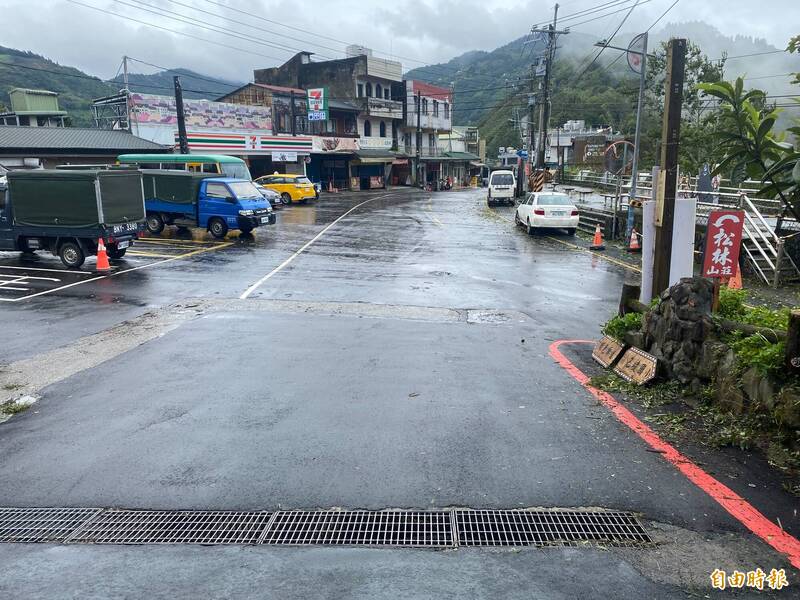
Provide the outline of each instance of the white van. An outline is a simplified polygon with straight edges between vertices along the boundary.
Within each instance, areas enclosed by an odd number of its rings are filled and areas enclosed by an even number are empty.
[[[516,182],[514,174],[511,170],[497,170],[490,173],[489,178],[487,204],[489,206],[502,203],[507,203],[513,206],[515,203],[515,194]]]

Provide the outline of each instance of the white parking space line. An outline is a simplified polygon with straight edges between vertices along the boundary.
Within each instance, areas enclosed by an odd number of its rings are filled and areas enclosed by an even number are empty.
[[[97,275],[97,273],[76,271],[66,271],[71,274],[80,274],[90,276],[90,278],[65,285],[15,298],[0,298],[0,301],[11,302],[17,302],[26,300],[60,291],[80,285],[103,279],[117,276],[123,274],[168,263],[173,261],[185,259],[196,255],[224,248],[233,245],[233,242],[220,242],[213,246],[209,247],[202,247],[167,258],[151,262],[146,264],[117,271],[104,275]],[[59,271],[54,269],[40,269],[40,270],[64,273],[65,271]],[[22,269],[22,267],[8,267],[0,266],[0,270],[7,268],[18,268]]]
[[[29,271],[48,272],[59,273],[63,273],[67,272],[74,275],[92,275],[92,273],[83,271],[66,271],[63,269],[56,269],[38,268],[30,267],[10,266],[0,265],[0,270],[4,270],[8,269]]]

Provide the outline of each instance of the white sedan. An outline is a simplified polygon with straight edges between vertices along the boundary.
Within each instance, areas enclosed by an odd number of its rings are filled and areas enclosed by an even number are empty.
[[[562,193],[548,192],[535,192],[529,194],[525,200],[517,207],[515,215],[515,224],[525,226],[528,233],[532,234],[535,229],[542,228],[555,228],[566,229],[569,235],[574,235],[578,226],[579,214],[577,207],[572,203],[568,195]]]

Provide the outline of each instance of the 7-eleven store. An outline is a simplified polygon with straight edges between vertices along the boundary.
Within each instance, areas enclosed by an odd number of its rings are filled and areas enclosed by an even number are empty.
[[[312,149],[312,136],[280,136],[259,133],[255,131],[222,133],[206,131],[191,130],[186,133],[189,147],[191,153],[227,154],[239,157],[246,161],[254,178],[275,172],[284,173],[305,174]],[[176,147],[178,142],[176,132],[175,137]]]

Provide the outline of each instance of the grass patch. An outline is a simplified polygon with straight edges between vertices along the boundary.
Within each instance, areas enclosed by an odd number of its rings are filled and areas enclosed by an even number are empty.
[[[14,415],[22,412],[28,409],[32,405],[22,403],[12,402],[8,402],[0,405],[0,413],[8,415]]]
[[[16,384],[12,383],[10,384],[5,384],[2,389],[5,391],[14,391],[23,387],[23,385],[21,384]]]
[[[640,386],[630,383],[613,373],[605,373],[591,378],[589,382],[593,387],[609,392],[620,392],[638,401],[643,407],[648,409],[658,407],[677,402],[683,397],[682,387],[676,382],[669,382]]]

